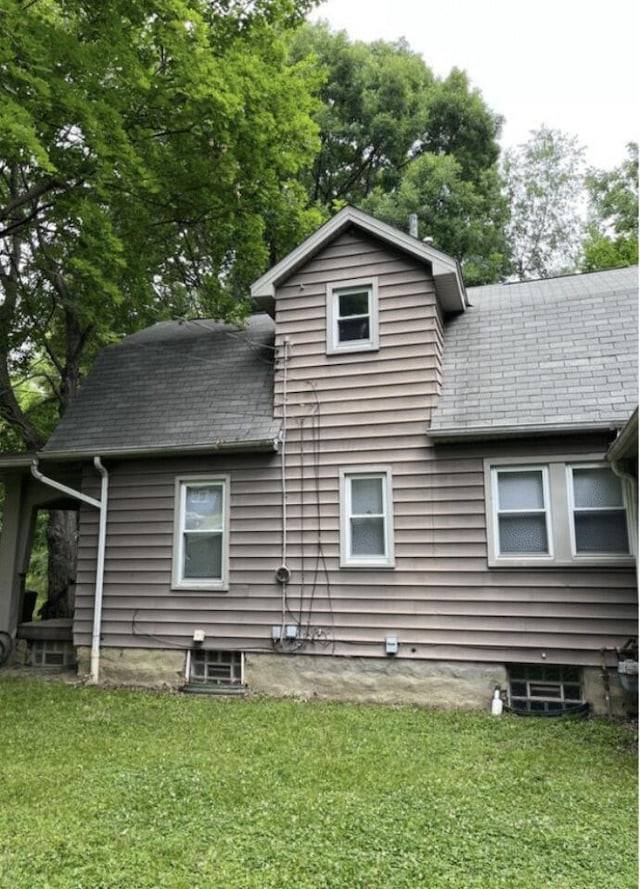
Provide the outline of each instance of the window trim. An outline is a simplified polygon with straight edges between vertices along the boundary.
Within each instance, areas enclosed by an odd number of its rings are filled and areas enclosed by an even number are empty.
[[[566,461],[566,482],[572,555],[576,561],[581,561],[585,558],[609,559],[616,556],[620,558],[629,558],[632,554],[632,543],[627,485],[621,477],[617,476],[620,482],[622,497],[622,506],[610,508],[624,513],[627,537],[628,553],[582,553],[577,552],[575,517],[580,508],[576,507],[575,500],[574,475],[573,470],[577,468],[582,469],[598,469],[607,467],[613,472],[610,464],[601,462],[582,462]],[[589,511],[596,512],[596,508],[591,507]]]
[[[228,590],[229,556],[230,476],[225,474],[200,474],[196,475],[182,475],[175,478],[174,511],[174,522],[172,556],[172,590],[217,591],[222,592]],[[203,486],[217,484],[222,486],[223,505],[222,510],[222,528],[221,577],[217,579],[211,578],[196,579],[183,577],[184,565],[184,505],[188,485]]]
[[[519,560],[523,558],[534,560],[536,563],[554,561],[554,539],[548,466],[544,464],[526,464],[528,465],[502,466],[492,466],[491,471],[492,496],[494,506],[492,510],[493,522],[493,535],[496,557],[501,560],[514,559]],[[499,509],[499,475],[503,473],[534,472],[535,470],[541,472],[542,478],[543,500],[543,508],[534,512],[544,512],[547,551],[536,553],[529,553],[525,556],[517,553],[499,553],[500,541],[500,534],[499,521],[501,515],[507,514],[507,511]],[[512,512],[522,515],[528,510],[513,510]]]
[[[631,535],[628,484],[621,479],[630,551],[628,554],[602,553],[575,554],[572,502],[568,474],[574,467],[611,468],[610,464],[602,458],[601,454],[588,453],[576,455],[550,456],[543,455],[531,460],[524,456],[516,457],[484,458],[485,508],[489,567],[503,568],[603,566],[628,567],[634,565],[632,533]],[[500,554],[497,521],[497,472],[509,468],[526,470],[546,467],[548,472],[549,522],[548,530],[551,553],[547,555],[521,554]]]
[[[326,355],[377,351],[379,346],[378,299],[378,277],[355,279],[328,283],[326,297]],[[342,294],[350,292],[359,292],[367,290],[369,302],[369,337],[365,339],[340,342],[338,334],[339,308],[339,298]]]
[[[395,559],[393,493],[392,471],[390,466],[356,466],[340,469],[340,566],[346,568],[395,568]],[[352,478],[378,478],[382,480],[384,538],[385,554],[369,556],[352,555],[351,550],[351,482]]]

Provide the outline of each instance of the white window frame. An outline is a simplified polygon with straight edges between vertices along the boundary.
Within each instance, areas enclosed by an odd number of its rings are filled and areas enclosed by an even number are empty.
[[[495,542],[496,559],[504,560],[520,560],[524,557],[539,562],[552,561],[554,557],[553,539],[554,541],[552,516],[550,506],[550,496],[548,467],[543,464],[532,464],[528,465],[508,466],[492,466],[491,473],[492,496],[494,507],[492,511],[493,521],[493,538]],[[523,515],[527,513],[544,513],[545,519],[546,543],[546,551],[538,553],[528,553],[524,556],[518,553],[500,553],[500,544],[499,520],[502,515]],[[542,509],[529,510],[525,509],[509,510],[500,510],[499,503],[499,476],[504,473],[540,472],[542,480],[543,500],[543,505]]]
[[[354,279],[327,284],[327,296],[326,317],[327,321],[326,340],[326,350],[328,355],[370,351],[376,351],[379,347],[378,298],[378,278],[372,278]],[[352,340],[341,342],[339,338],[339,301],[342,294],[366,292],[368,296],[368,314],[361,317],[369,317],[369,337],[357,340]]]
[[[341,512],[340,527],[340,567],[353,568],[395,568],[393,513],[393,489],[391,468],[387,466],[359,466],[340,469],[340,508]],[[382,483],[383,511],[380,515],[383,520],[384,553],[365,556],[352,553],[351,530],[351,479],[368,479],[380,479]]]
[[[541,456],[530,462],[524,457],[485,458],[484,463],[486,517],[489,567],[535,567],[600,566],[605,565],[624,567],[633,565],[633,538],[631,534],[628,484],[621,479],[629,545],[632,551],[628,553],[576,553],[571,473],[574,468],[612,468],[600,455],[591,453],[583,455],[555,456]],[[511,553],[501,554],[499,546],[498,519],[497,472],[508,470],[524,471],[542,468],[546,470],[547,478],[549,555]]]
[[[229,505],[230,479],[228,475],[199,475],[180,476],[175,479],[175,487],[172,588],[179,590],[189,590],[226,591],[228,587],[229,559]],[[184,535],[186,492],[188,487],[203,487],[211,485],[221,485],[223,498],[221,535],[222,539],[221,558],[221,578],[189,578],[184,576]]]
[[[570,519],[571,549],[574,560],[580,560],[587,558],[605,558],[609,559],[617,555],[608,552],[598,553],[578,553],[577,548],[575,522],[575,516],[579,509],[575,506],[573,469],[595,469],[608,468],[612,472],[610,464],[599,462],[569,462],[566,466],[566,479],[569,515]],[[633,546],[631,534],[630,514],[627,492],[627,486],[622,478],[618,476],[622,492],[622,506],[614,508],[624,513],[626,524],[627,540],[630,551]],[[619,553],[618,558],[630,558],[631,550],[628,554]],[[591,507],[587,511],[596,513],[597,508]],[[613,507],[602,508],[608,511]]]

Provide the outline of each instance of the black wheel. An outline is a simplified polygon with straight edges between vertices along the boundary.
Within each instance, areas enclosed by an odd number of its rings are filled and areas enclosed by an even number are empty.
[[[2,666],[8,661],[13,649],[13,640],[10,634],[4,631],[0,631],[0,666]]]

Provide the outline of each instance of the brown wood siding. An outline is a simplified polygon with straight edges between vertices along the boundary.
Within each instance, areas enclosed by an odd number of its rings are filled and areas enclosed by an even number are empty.
[[[601,647],[621,644],[636,631],[635,571],[620,568],[488,569],[483,460],[485,456],[605,453],[606,439],[552,439],[520,442],[433,447],[428,438],[429,415],[440,388],[444,324],[428,270],[370,240],[347,233],[337,239],[281,286],[276,299],[277,367],[274,404],[277,417],[283,417],[285,337],[290,343],[286,372],[287,561],[293,576],[287,589],[285,622],[299,624],[311,636],[299,650],[309,653],[384,657],[384,635],[397,634],[401,658],[599,665]],[[281,456],[277,454],[123,462],[109,467],[111,475],[102,642],[112,646],[189,647],[195,627],[205,628],[208,647],[272,651],[271,627],[282,620],[282,591],[273,574],[282,561]],[[227,593],[195,592],[170,589],[175,476],[207,472],[231,475],[230,587]],[[380,465],[392,468],[396,568],[371,570],[340,568],[339,470]],[[326,355],[326,284],[377,275],[379,294],[379,351],[353,354]],[[98,512],[83,507],[76,613],[76,643],[90,644]]]

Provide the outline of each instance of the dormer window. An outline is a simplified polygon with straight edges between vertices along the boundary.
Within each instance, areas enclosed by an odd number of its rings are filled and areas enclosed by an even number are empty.
[[[333,283],[327,286],[327,354],[377,350],[378,346],[378,315],[377,280],[372,279]]]

